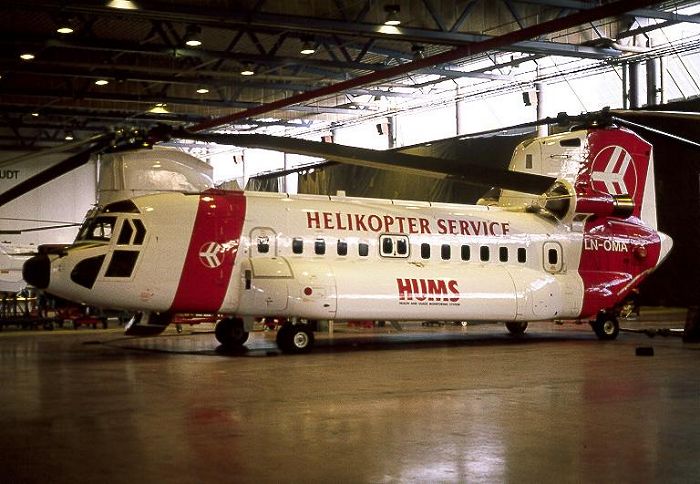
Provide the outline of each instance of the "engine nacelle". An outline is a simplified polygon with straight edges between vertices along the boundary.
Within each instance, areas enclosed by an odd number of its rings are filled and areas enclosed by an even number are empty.
[[[616,195],[590,190],[576,191],[569,181],[559,179],[555,184],[544,196],[544,208],[563,221],[569,221],[579,214],[601,216],[612,216],[626,218],[633,214],[635,207],[633,199],[627,195]]]

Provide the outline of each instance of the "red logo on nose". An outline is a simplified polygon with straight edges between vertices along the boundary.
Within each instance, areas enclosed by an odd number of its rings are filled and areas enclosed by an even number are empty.
[[[591,174],[592,184],[595,190],[613,195],[621,195],[625,194],[634,197],[637,189],[637,175],[635,163],[630,153],[621,146],[612,145],[604,148],[598,152],[592,164]]]

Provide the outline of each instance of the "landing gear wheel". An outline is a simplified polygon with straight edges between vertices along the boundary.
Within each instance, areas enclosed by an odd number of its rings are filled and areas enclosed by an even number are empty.
[[[591,322],[592,327],[599,340],[612,340],[616,339],[619,333],[619,323],[616,317],[607,313],[601,313],[595,321]]]
[[[511,321],[505,323],[507,329],[511,335],[516,336],[520,336],[524,334],[528,326],[528,322],[518,321]]]
[[[310,351],[314,344],[314,335],[310,328],[304,324],[284,324],[278,331],[276,339],[277,344],[281,351],[285,353],[294,354],[306,353]]]
[[[244,328],[243,320],[238,318],[225,318],[218,322],[215,328],[215,336],[219,343],[226,348],[239,348],[247,341],[249,334]]]

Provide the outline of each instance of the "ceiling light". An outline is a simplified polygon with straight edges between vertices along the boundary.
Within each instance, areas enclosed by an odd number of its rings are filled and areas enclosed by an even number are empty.
[[[109,81],[105,79],[99,79],[95,81],[95,84],[99,86],[103,86],[109,84]]]
[[[255,72],[252,65],[250,64],[244,64],[243,68],[240,73],[243,76],[251,76],[255,74]]]
[[[396,26],[401,24],[401,21],[399,17],[400,6],[396,4],[392,4],[388,5],[385,5],[384,9],[386,13],[386,17],[384,23],[385,25],[392,26]]]
[[[301,51],[300,49],[300,54],[305,55],[310,55],[314,54],[316,50],[311,40],[305,40],[303,44]]]
[[[154,114],[168,114],[172,113],[167,109],[167,104],[165,103],[158,103],[153,107],[147,111]]]
[[[39,113],[37,112],[33,112],[32,111],[31,116],[35,117],[39,117]]]
[[[203,87],[196,90],[197,93],[200,94],[205,94],[209,92],[209,89]]]
[[[135,10],[140,8],[134,1],[128,0],[108,0],[105,5],[109,8],[121,9],[126,10]]]
[[[190,47],[197,47],[202,45],[201,36],[201,28],[196,25],[188,25],[184,39],[186,45]]]
[[[66,25],[59,26],[56,31],[58,33],[66,35],[74,32],[73,28],[66,24]]]
[[[72,131],[69,130],[65,132],[65,135],[64,140],[67,141],[72,141],[75,139],[74,135]]]
[[[27,61],[32,60],[35,58],[34,54],[28,53],[24,53],[20,55],[20,57],[21,59]]]

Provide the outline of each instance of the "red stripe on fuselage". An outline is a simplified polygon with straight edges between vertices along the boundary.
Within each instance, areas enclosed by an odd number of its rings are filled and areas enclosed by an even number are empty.
[[[227,291],[238,250],[246,211],[246,198],[242,192],[225,192],[211,190],[200,195],[199,204],[185,261],[174,300],[170,308],[170,312],[191,312],[214,313],[219,311]]]

